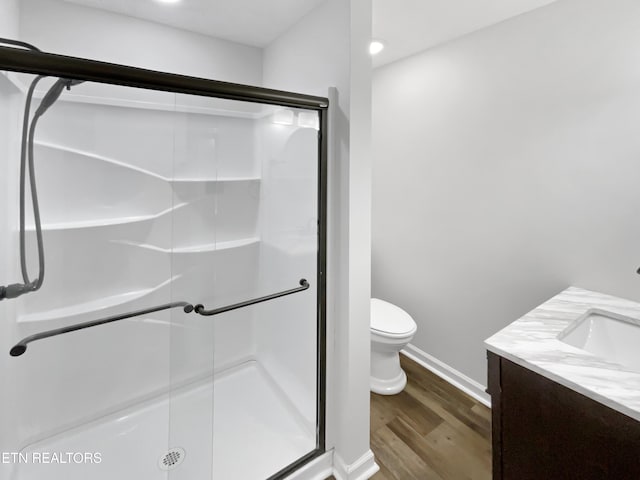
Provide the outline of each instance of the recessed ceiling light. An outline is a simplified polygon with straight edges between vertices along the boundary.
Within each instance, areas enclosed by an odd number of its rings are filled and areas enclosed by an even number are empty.
[[[182,0],[155,0],[161,3],[171,4],[180,2]]]
[[[370,55],[375,55],[381,52],[384,48],[384,44],[380,41],[375,40],[370,43],[369,50]]]

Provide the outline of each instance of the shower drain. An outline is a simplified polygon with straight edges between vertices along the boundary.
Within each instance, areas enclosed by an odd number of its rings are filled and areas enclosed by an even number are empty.
[[[184,449],[179,447],[177,447],[169,450],[163,455],[159,458],[158,463],[159,468],[164,471],[172,470],[178,467],[184,460],[186,453]]]

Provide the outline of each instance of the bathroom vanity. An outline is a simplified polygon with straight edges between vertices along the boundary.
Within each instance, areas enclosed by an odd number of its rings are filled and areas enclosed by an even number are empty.
[[[640,343],[633,343],[640,332],[640,304],[607,295],[571,287],[541,305],[487,340],[489,375],[489,392],[492,399],[493,478],[508,480],[562,480],[569,479],[592,480],[640,480],[640,369],[637,362],[640,357]]]

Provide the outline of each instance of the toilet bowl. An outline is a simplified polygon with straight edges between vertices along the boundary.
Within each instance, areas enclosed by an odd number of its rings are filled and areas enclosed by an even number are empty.
[[[407,382],[407,377],[400,365],[399,353],[411,340],[417,330],[417,325],[409,314],[397,306],[383,300],[371,298],[371,317],[370,321],[371,339],[371,365],[370,388],[374,393],[386,395],[397,394],[403,390]]]

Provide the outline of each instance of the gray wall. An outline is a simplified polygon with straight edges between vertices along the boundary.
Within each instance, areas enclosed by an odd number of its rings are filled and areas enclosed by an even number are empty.
[[[419,329],[412,344],[485,385],[484,339],[570,284],[640,301],[640,277],[634,273],[640,262],[640,3],[635,0],[564,0],[374,71],[373,295],[398,304],[415,317]]]

